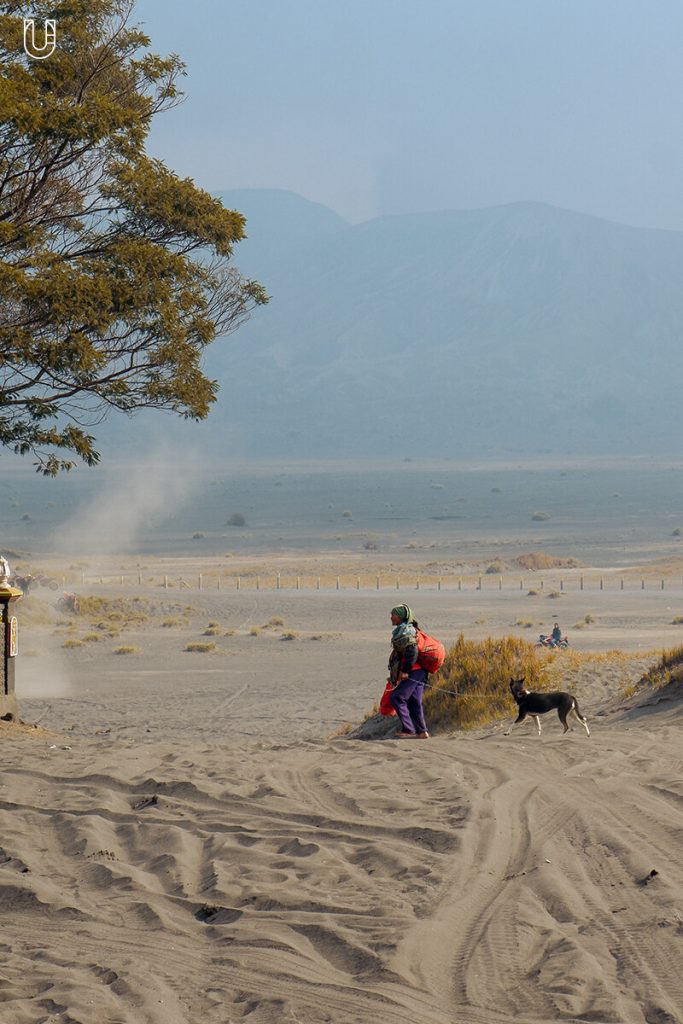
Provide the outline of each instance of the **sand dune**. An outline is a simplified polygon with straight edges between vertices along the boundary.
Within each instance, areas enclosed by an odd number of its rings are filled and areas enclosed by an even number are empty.
[[[419,744],[342,739],[256,739],[224,736],[216,743],[195,735],[130,740],[110,735],[61,734],[5,726],[2,731],[0,890],[3,963],[0,969],[0,1019],[7,1024],[225,1024],[235,1022],[487,1024],[603,1021],[618,1024],[673,1024],[683,1018],[680,816],[683,799],[680,702],[674,699],[631,710],[602,693],[603,707],[591,706],[591,739],[578,730],[563,738],[558,723],[549,721],[540,739],[533,728],[505,737],[496,729]]]

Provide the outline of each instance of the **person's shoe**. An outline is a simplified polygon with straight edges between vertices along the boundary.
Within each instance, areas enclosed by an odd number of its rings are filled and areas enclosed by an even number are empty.
[[[401,731],[396,733],[396,737],[401,739],[410,738],[416,738],[416,734],[412,732],[405,731]]]
[[[415,738],[422,739],[429,739],[430,735],[428,731],[424,731],[417,734]]]

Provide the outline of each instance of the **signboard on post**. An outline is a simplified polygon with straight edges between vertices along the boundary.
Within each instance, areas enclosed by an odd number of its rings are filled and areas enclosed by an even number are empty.
[[[11,616],[8,623],[8,657],[16,657],[18,652],[18,622],[16,616]]]

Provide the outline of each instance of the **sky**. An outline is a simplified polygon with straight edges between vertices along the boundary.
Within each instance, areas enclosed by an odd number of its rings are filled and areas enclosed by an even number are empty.
[[[138,0],[134,16],[150,35],[154,52],[180,54],[187,66],[184,103],[157,118],[147,148],[183,176],[212,191],[235,188],[284,188],[329,206],[354,223],[380,215],[452,208],[473,208],[532,199],[634,225],[683,230],[683,2],[677,0],[304,0]]]

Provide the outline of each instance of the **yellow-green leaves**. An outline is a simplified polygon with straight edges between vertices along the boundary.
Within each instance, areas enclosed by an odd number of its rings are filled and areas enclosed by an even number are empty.
[[[241,325],[253,306],[268,301],[262,285],[242,277],[228,262],[234,245],[244,237],[244,218],[146,154],[144,146],[152,118],[176,102],[183,65],[177,55],[163,58],[146,51],[150,41],[130,20],[132,0],[39,0],[30,7],[35,18],[58,17],[60,45],[46,61],[27,60],[22,45],[24,5],[13,0],[0,1],[0,443],[37,456],[39,469],[50,474],[69,467],[71,454],[92,465],[99,459],[83,423],[97,423],[109,409],[167,408],[194,419],[206,416],[217,395],[217,385],[203,376],[199,359],[206,344]]]

